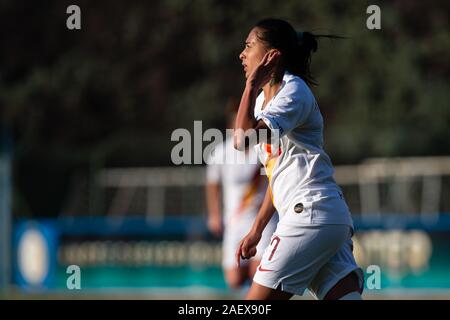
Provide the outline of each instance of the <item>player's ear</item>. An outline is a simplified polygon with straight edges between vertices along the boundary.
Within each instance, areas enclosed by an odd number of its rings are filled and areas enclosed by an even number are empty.
[[[270,54],[270,55],[272,58],[281,56],[281,52],[277,49],[271,49],[269,50]]]

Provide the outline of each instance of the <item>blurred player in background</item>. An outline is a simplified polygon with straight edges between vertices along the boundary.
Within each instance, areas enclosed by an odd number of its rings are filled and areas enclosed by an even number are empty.
[[[277,223],[277,214],[272,217],[262,235],[261,240],[258,245],[255,257],[237,266],[234,257],[240,240],[248,233],[261,206],[267,186],[267,177],[261,173],[262,167],[254,150],[250,149],[244,153],[234,149],[232,137],[227,137],[224,143],[218,145],[211,154],[207,168],[207,185],[206,189],[208,212],[208,228],[217,237],[223,236],[222,257],[222,264],[226,282],[230,288],[239,289],[247,280],[251,280],[260,261],[261,256],[269,242]],[[227,107],[227,128],[233,128],[238,105],[237,101],[230,100]]]
[[[235,128],[245,132],[251,129],[262,130],[271,137],[267,140],[260,134],[254,139],[260,160],[265,166],[270,186],[267,191],[263,204],[248,235],[242,240],[236,253],[236,262],[253,256],[266,224],[277,210],[281,219],[254,277],[247,299],[290,299],[294,294],[302,295],[307,288],[317,299],[360,299],[363,287],[363,273],[356,263],[352,251],[353,222],[341,190],[335,182],[331,160],[323,149],[323,120],[315,98],[309,86],[315,83],[309,69],[312,53],[317,50],[316,36],[307,32],[297,33],[287,21],[276,19],[266,19],[257,23],[250,32],[245,43],[245,48],[240,55],[247,80],[237,116]],[[235,147],[240,150],[251,147],[252,139],[247,139],[237,130],[234,137]]]

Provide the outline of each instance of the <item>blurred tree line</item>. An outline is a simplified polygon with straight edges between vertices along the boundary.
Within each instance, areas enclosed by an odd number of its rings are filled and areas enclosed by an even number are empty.
[[[193,120],[202,120],[204,130],[210,127],[225,128],[224,109],[229,98],[240,96],[245,81],[238,57],[252,24],[264,17],[278,17],[286,19],[299,30],[348,36],[345,40],[321,40],[318,51],[313,57],[312,69],[320,84],[314,90],[325,119],[325,146],[335,164],[360,162],[363,158],[379,156],[446,155],[450,153],[450,117],[448,80],[450,71],[449,1],[400,0],[371,2],[343,0],[321,1],[202,0],[126,1],[25,1],[3,0],[0,4],[2,48],[0,52],[0,106],[1,124],[11,129],[14,140],[14,159],[17,203],[21,204],[20,210],[54,215],[60,209],[73,172],[83,170],[91,173],[104,166],[142,166],[171,165],[170,152],[175,143],[170,141],[171,132],[177,128],[193,129]],[[66,25],[66,7],[76,3],[81,9],[82,30],[67,30]],[[381,7],[381,30],[367,30],[366,25],[366,7],[375,3]]]

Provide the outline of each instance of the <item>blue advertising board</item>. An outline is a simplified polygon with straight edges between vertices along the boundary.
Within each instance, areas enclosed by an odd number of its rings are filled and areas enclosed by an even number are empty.
[[[83,289],[111,288],[180,288],[201,287],[226,290],[221,267],[221,241],[209,234],[204,219],[197,217],[167,218],[163,219],[84,217],[34,221],[21,221],[15,224],[13,242],[14,261],[13,266],[14,283],[25,289],[66,289],[67,269],[72,264],[81,268]],[[372,265],[381,269],[381,289],[422,288],[450,289],[450,216],[443,215],[433,224],[424,223],[419,217],[391,216],[387,219],[355,219],[356,233],[354,237],[355,257],[364,270],[369,272]]]

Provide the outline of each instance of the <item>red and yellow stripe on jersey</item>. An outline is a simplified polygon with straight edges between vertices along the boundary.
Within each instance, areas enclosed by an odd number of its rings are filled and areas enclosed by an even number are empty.
[[[276,163],[278,158],[281,154],[282,152],[281,147],[278,147],[278,151],[274,156],[272,153],[272,145],[270,144],[266,144],[267,159],[265,165],[265,169],[269,182],[269,189],[273,173],[273,169]],[[273,203],[273,196],[271,193],[272,201]]]

